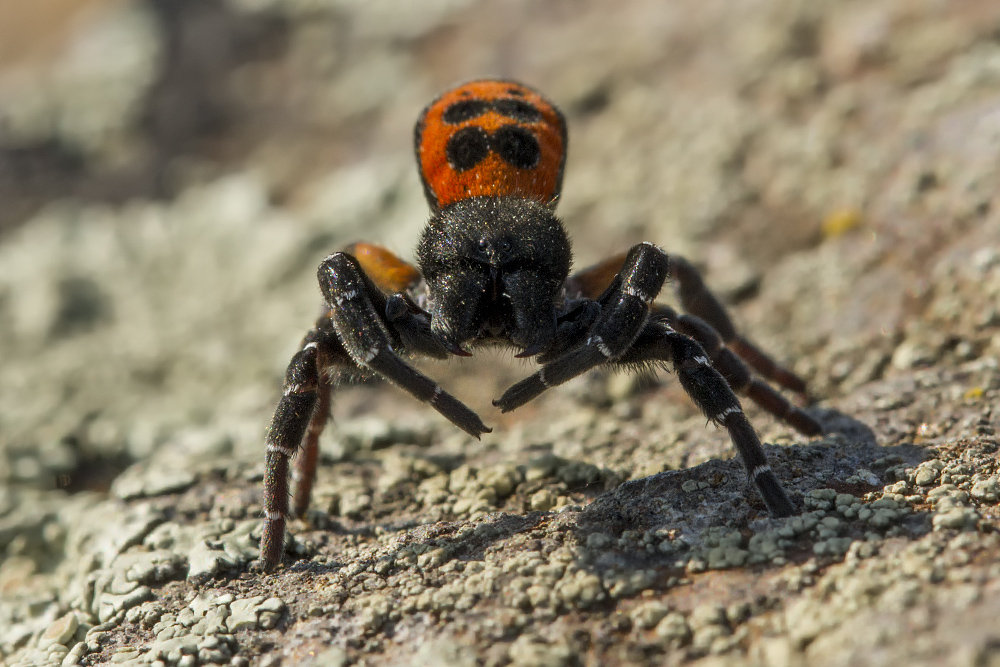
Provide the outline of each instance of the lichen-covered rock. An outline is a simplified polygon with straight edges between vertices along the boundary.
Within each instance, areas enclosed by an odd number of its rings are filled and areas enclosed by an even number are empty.
[[[3,664],[367,665],[920,664],[989,662],[995,647],[1000,359],[1000,217],[996,206],[1000,11],[996,3],[818,2],[698,3],[581,3],[569,12],[483,0],[360,3],[271,0],[149,4],[95,0],[47,10],[48,32],[16,12],[0,21],[0,634]],[[289,359],[318,312],[315,266],[347,242],[368,238],[408,259],[429,212],[412,161],[411,121],[449,81],[502,71],[546,91],[566,113],[573,149],[558,207],[582,268],[645,238],[695,262],[746,335],[808,380],[824,435],[807,439],[740,398],[799,514],[770,518],[737,459],[726,431],[709,426],[670,374],[587,374],[506,416],[489,402],[534,367],[489,351],[420,368],[481,414],[493,431],[477,441],[398,389],[376,382],[336,390],[310,511],[290,523],[284,564],[271,574],[252,571],[262,528],[263,436]]]

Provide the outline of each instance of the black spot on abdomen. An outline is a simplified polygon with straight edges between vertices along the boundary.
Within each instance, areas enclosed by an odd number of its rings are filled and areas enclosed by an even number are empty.
[[[542,114],[538,109],[527,101],[516,99],[498,99],[492,103],[492,109],[498,113],[514,120],[520,123],[535,123],[542,120]]]
[[[507,125],[497,130],[490,138],[490,145],[502,159],[515,167],[522,169],[530,169],[535,167],[540,159],[540,146],[534,135],[529,131],[516,125]]]
[[[456,102],[449,106],[442,114],[442,121],[448,124],[458,124],[478,117],[484,114],[489,108],[489,103],[483,100],[477,99],[470,99]]]
[[[475,126],[470,126],[457,131],[448,141],[446,147],[446,153],[449,165],[457,171],[465,171],[474,167],[490,153],[490,139],[482,128]]]

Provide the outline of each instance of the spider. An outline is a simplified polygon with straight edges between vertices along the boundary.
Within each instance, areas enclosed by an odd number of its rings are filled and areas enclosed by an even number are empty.
[[[738,391],[807,436],[821,433],[820,425],[750,370],[786,389],[805,395],[805,383],[738,334],[720,302],[708,289],[691,263],[648,242],[571,275],[570,241],[553,209],[560,195],[567,141],[565,119],[559,110],[536,91],[511,81],[489,79],[470,82],[442,94],[423,111],[415,127],[415,152],[431,216],[416,247],[417,269],[380,246],[358,242],[323,259],[317,277],[325,302],[324,311],[287,367],[283,392],[266,435],[265,513],[259,567],[270,572],[281,562],[289,506],[288,461],[297,454],[292,515],[302,516],[308,507],[318,456],[318,439],[329,416],[332,388],[341,382],[374,376],[389,381],[431,407],[474,438],[490,431],[477,414],[407,362],[407,357],[467,356],[478,346],[499,345],[516,349],[518,358],[535,357],[539,370],[511,387],[493,405],[510,412],[548,390],[600,365],[629,368],[672,363],[683,388],[711,421],[726,428],[752,480],[772,515],[783,518],[795,512],[733,390]],[[654,302],[666,280],[674,281],[684,313]]]

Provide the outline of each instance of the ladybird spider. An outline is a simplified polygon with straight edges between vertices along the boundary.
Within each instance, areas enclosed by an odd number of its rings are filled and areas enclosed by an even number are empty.
[[[510,81],[484,80],[468,83],[443,94],[425,109],[415,127],[415,153],[432,214],[416,249],[418,269],[380,247],[360,242],[325,258],[318,268],[318,281],[327,305],[287,367],[283,392],[266,436],[265,517],[259,566],[270,571],[281,561],[288,510],[288,460],[297,453],[292,514],[302,516],[308,506],[318,458],[318,438],[329,416],[332,387],[343,381],[374,376],[396,384],[474,437],[490,431],[478,415],[404,360],[410,356],[441,358],[470,355],[469,348],[501,344],[518,350],[517,357],[535,357],[542,368],[506,391],[494,404],[505,413],[596,366],[631,367],[672,363],[684,389],[710,420],[725,428],[772,516],[789,516],[796,510],[770,468],[764,451],[733,390],[740,392],[805,435],[819,434],[820,424],[750,371],[802,395],[806,384],[738,334],[722,305],[689,262],[647,242],[570,276],[570,240],[553,210],[560,193],[566,150],[565,120],[557,108],[532,89]],[[684,313],[654,302],[666,280],[674,280]]]

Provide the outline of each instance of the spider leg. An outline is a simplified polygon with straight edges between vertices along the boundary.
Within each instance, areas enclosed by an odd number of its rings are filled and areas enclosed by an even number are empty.
[[[601,307],[597,302],[587,299],[581,301],[558,319],[556,333],[551,345],[536,357],[537,363],[544,364],[561,356],[578,345],[601,313]]]
[[[706,285],[695,267],[683,257],[672,255],[670,265],[670,277],[676,280],[678,296],[685,311],[701,319],[717,332],[727,346],[763,377],[773,381],[780,386],[800,394],[807,394],[805,381],[786,368],[779,364],[754,344],[739,334],[722,304]]]
[[[319,456],[319,438],[330,418],[332,383],[321,375],[317,384],[316,403],[302,441],[301,450],[295,458],[295,463],[292,473],[293,488],[292,507],[292,516],[303,517],[309,507]]]
[[[430,323],[430,316],[416,305],[406,294],[394,294],[387,299],[385,308],[386,318],[406,349],[427,356],[440,359],[447,358],[448,352],[433,335]]]
[[[737,397],[721,373],[713,367],[705,351],[696,340],[671,328],[666,322],[651,319],[629,351],[612,363],[623,365],[633,365],[659,361],[672,362],[682,386],[710,421],[726,428],[747,470],[748,480],[754,483],[772,515],[780,518],[795,514],[795,509],[770,467],[759,438],[743,411]]]
[[[329,256],[319,265],[318,276],[321,290],[331,309],[330,318],[340,341],[357,366],[366,371],[371,371],[397,385],[419,400],[426,402],[455,425],[476,438],[490,431],[476,413],[442,389],[440,385],[405,362],[394,350],[394,346],[403,344],[398,334],[391,329],[385,318],[387,300],[383,293],[367,278],[357,259],[349,254],[341,252]]]
[[[266,443],[264,489],[264,510],[265,516],[260,548],[260,563],[264,571],[271,571],[280,561],[284,543],[285,528],[288,511],[288,460],[296,454],[315,412],[319,382],[318,359],[319,342],[313,337],[314,330],[307,338],[302,348],[293,356],[286,371],[282,397],[276,409],[267,432]]]
[[[669,258],[661,249],[649,243],[640,243],[629,250],[621,269],[599,300],[602,306],[601,312],[589,329],[582,345],[544,364],[540,370],[509,388],[494,404],[504,412],[512,410],[535,398],[548,388],[561,384],[605,362],[615,359],[629,349],[645,325],[649,315],[650,305],[659,292],[667,276]]]
[[[816,420],[794,405],[775,389],[761,379],[754,377],[747,366],[733,351],[726,347],[717,331],[701,318],[687,314],[677,314],[673,309],[658,303],[654,308],[653,317],[664,321],[677,331],[689,336],[699,343],[708,354],[714,368],[719,371],[733,390],[738,394],[745,395],[768,412],[791,426],[804,435],[811,436],[822,434],[822,428]]]
[[[780,365],[753,343],[738,333],[722,304],[707,287],[696,268],[682,256],[670,255],[669,277],[677,282],[677,291],[684,310],[704,321],[719,333],[726,346],[764,377],[775,382],[780,386],[803,395],[807,395],[805,382],[789,370]],[[566,283],[567,291],[571,294],[597,300],[609,287],[613,287],[627,254],[620,253],[582,270],[569,277]]]
[[[440,350],[429,342],[429,325],[419,310],[398,299],[385,296],[361,268],[357,259],[347,253],[334,253],[321,264],[317,278],[330,309],[306,337],[300,350],[294,355],[287,368],[282,398],[271,421],[266,440],[265,477],[265,519],[260,551],[260,565],[266,572],[271,570],[281,561],[288,510],[288,485],[289,459],[299,453],[295,467],[294,514],[301,516],[308,507],[317,464],[319,437],[329,417],[332,386],[337,370],[358,376],[376,374],[396,384],[417,398],[428,403],[457,426],[475,437],[490,431],[473,411],[446,392],[435,382],[407,364],[393,350],[394,346],[404,347],[407,342],[416,343],[417,351],[441,357]]]

